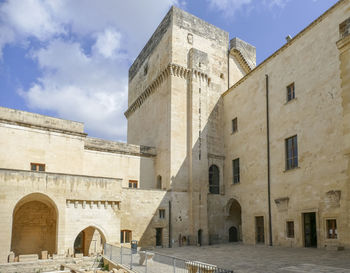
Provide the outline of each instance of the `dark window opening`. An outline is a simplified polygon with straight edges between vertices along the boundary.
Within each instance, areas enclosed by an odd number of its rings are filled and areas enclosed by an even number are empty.
[[[164,219],[165,217],[165,209],[159,209],[159,217],[160,219]]]
[[[209,169],[209,192],[213,194],[219,194],[220,192],[220,179],[219,168],[215,165],[211,165]]]
[[[239,183],[240,183],[240,165],[239,158],[232,160],[233,174],[233,182],[234,184]]]
[[[327,238],[330,239],[337,239],[337,226],[336,219],[330,219],[328,220],[327,221]]]
[[[136,180],[129,180],[129,188],[138,188],[138,181]]]
[[[37,163],[31,163],[31,171],[37,171],[44,172],[45,170],[45,164]]]
[[[288,138],[285,140],[286,154],[286,170],[288,170],[299,167],[298,166],[298,151],[297,136],[293,136],[293,137]]]
[[[129,230],[121,230],[121,235],[120,242],[123,243],[130,243],[132,239],[132,232]]]
[[[293,82],[292,84],[288,85],[287,88],[287,102],[293,100],[295,97],[295,86]]]
[[[234,118],[232,121],[232,133],[234,133],[238,131],[238,127],[237,118]]]
[[[287,238],[294,238],[294,222],[292,221],[287,221]]]

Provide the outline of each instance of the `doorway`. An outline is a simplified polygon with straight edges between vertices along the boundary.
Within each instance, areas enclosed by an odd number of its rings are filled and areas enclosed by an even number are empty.
[[[229,242],[238,242],[238,232],[236,227],[235,226],[231,226],[233,227],[230,227],[229,232]]]
[[[316,219],[316,213],[314,212],[310,212],[312,213],[303,213],[304,231],[304,246],[307,247],[317,247],[317,238]]]
[[[198,245],[201,246],[202,246],[202,229],[199,229],[198,232]]]
[[[156,228],[156,246],[162,246],[162,228]]]
[[[262,216],[257,216],[256,218],[255,216],[256,230],[256,243],[260,244],[261,243],[265,243],[264,234],[264,217]]]

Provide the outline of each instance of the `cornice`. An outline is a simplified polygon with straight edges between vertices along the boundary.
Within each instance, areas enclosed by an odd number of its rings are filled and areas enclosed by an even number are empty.
[[[136,100],[132,103],[124,114],[127,118],[139,108],[150,95],[156,91],[159,87],[167,78],[172,76],[181,78],[186,80],[190,78],[190,76],[199,80],[205,81],[209,85],[212,79],[205,73],[199,70],[193,69],[189,69],[178,64],[170,63],[166,67],[162,72],[160,72],[153,82],[138,96]]]
[[[248,63],[242,54],[238,49],[234,48],[233,47],[230,51],[230,55],[234,56],[235,58],[239,63],[241,67],[242,67],[246,74],[250,72],[252,69],[249,65]]]

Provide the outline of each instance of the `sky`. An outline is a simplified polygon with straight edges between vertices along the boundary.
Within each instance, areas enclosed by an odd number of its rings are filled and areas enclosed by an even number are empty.
[[[175,5],[230,33],[230,38],[238,37],[255,46],[257,50],[257,65],[282,46],[285,42],[285,37],[289,35],[293,37],[334,4],[337,0],[126,0],[0,0],[0,106],[33,112],[76,121],[84,122],[86,132],[90,136],[119,141],[126,141],[127,122],[124,113],[127,108],[128,69],[171,6]]]

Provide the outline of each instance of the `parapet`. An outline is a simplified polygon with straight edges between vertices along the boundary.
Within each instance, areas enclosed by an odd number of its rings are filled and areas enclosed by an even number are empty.
[[[248,43],[236,37],[230,40],[230,51],[233,49],[235,49],[239,51],[242,55],[245,60],[251,69],[254,69],[256,66],[256,47],[255,47]]]
[[[156,156],[156,150],[155,148],[146,146],[129,144],[121,142],[110,141],[97,138],[87,137],[85,140],[84,148],[88,150],[92,150],[106,152],[121,154],[133,155],[137,156],[152,157]]]
[[[84,125],[83,123],[51,117],[34,113],[13,109],[2,107],[0,107],[0,122],[14,124],[22,126],[43,129],[55,131],[59,131],[61,132],[81,135],[85,135],[84,132]]]

